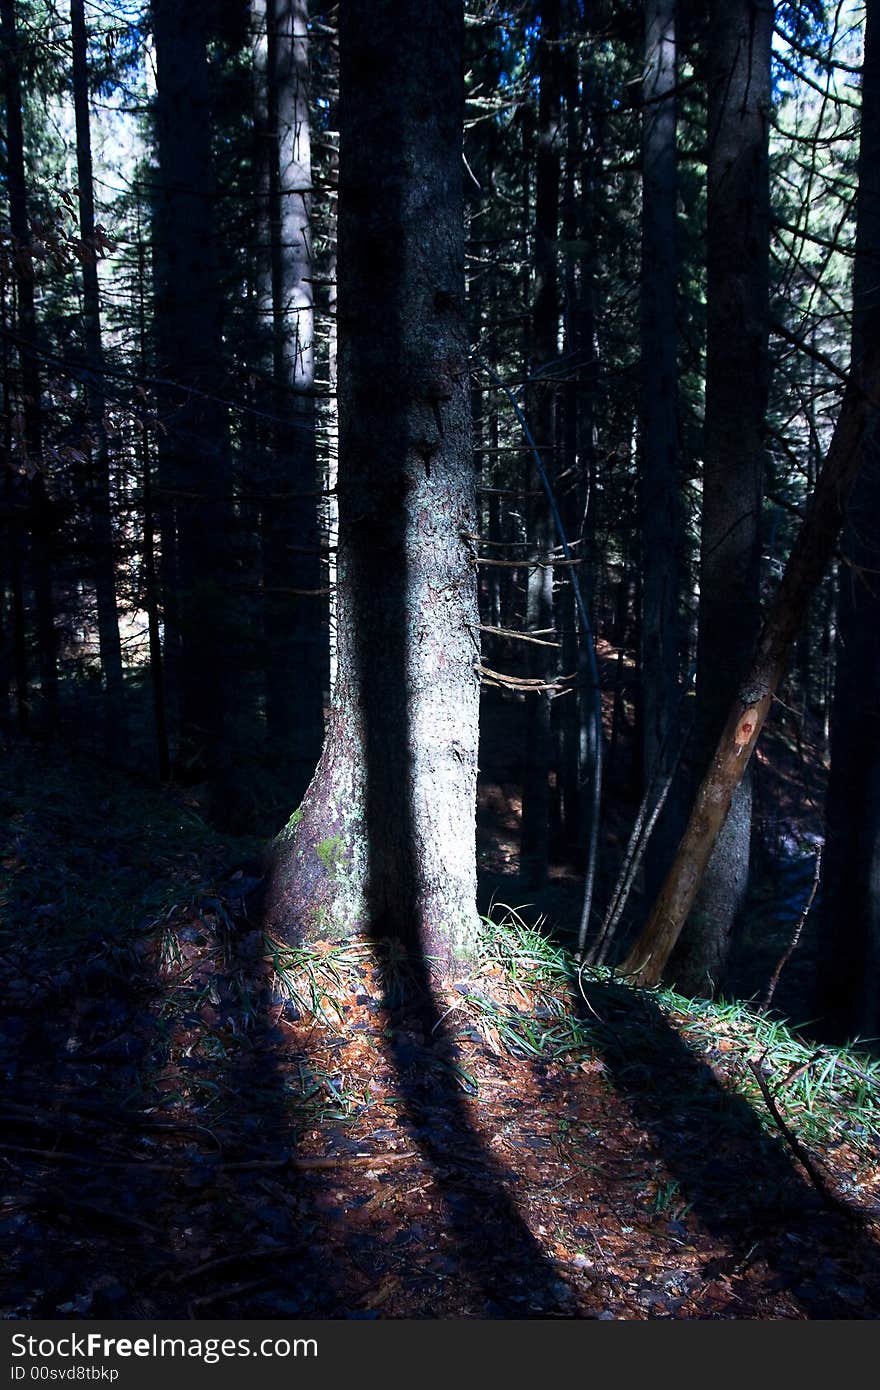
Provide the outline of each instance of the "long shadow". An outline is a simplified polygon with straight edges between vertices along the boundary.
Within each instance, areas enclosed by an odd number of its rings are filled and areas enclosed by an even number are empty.
[[[296,1167],[304,1131],[315,1120],[306,1101],[311,1087],[308,1055],[301,1046],[291,1047],[285,1025],[300,1017],[293,1003],[277,998],[272,962],[266,958],[263,934],[259,927],[259,885],[248,901],[217,899],[214,926],[223,966],[211,975],[212,997],[217,1002],[203,1031],[209,1040],[214,1030],[236,1042],[207,1078],[222,1094],[224,1107],[222,1154],[199,1154],[190,1180],[210,1203],[207,1234],[216,1246],[215,1259],[189,1259],[176,1275],[193,1316],[304,1318],[345,1315],[346,1295],[313,1238],[324,1217],[315,1200],[327,1177]]]
[[[4,865],[16,862],[3,904],[0,961],[5,1005],[1,1020],[0,1174],[10,1206],[3,1218],[5,1306],[16,1317],[318,1316],[346,1307],[344,1296],[311,1245],[317,1192],[327,1176],[285,1167],[310,1116],[296,1081],[305,1075],[305,1060],[280,1045],[277,1018],[266,1016],[272,983],[254,918],[232,884],[185,910],[174,926],[174,943],[198,961],[161,972],[153,958],[132,950],[147,939],[124,918],[144,909],[141,893],[166,845],[139,829],[135,862],[127,862],[131,837],[120,820],[141,809],[121,780],[90,779],[87,765],[56,758],[77,784],[76,823],[60,795],[55,804],[40,792],[41,775],[51,788],[54,765],[28,751],[15,771],[7,763],[3,804],[18,811],[3,848]],[[126,912],[125,883],[131,882],[131,913]],[[42,932],[27,925],[47,913]],[[110,813],[96,803],[109,792]],[[51,834],[49,855],[37,851]]]
[[[475,1133],[462,1100],[462,1089],[455,1070],[455,1044],[438,1003],[436,967],[428,960],[416,929],[431,891],[420,856],[413,792],[415,773],[411,743],[409,634],[412,622],[406,516],[401,512],[389,546],[377,556],[365,555],[353,590],[358,631],[369,633],[375,621],[376,594],[382,592],[385,637],[383,643],[360,642],[359,687],[371,693],[362,703],[365,756],[365,809],[370,915],[369,934],[378,953],[387,953],[389,935],[406,947],[403,972],[383,971],[383,1004],[391,1019],[386,1055],[395,1069],[408,1131],[432,1172],[442,1196],[453,1238],[445,1278],[455,1278],[456,1266],[481,1292],[483,1304],[475,1313],[482,1317],[569,1315],[576,1311],[573,1295],[531,1233],[508,1190],[511,1175],[503,1172]],[[392,586],[377,572],[376,561],[397,578]]]
[[[781,1144],[768,1136],[750,1104],[721,1086],[708,1065],[690,1050],[649,996],[609,985],[584,982],[585,1003],[574,980],[571,988],[581,1018],[592,1028],[612,1081],[646,1131],[703,1227],[724,1241],[731,1253],[727,1268],[715,1272],[734,1275],[761,1257],[776,1271],[776,1287],[788,1289],[809,1318],[880,1318],[880,1249],[858,1219],[827,1207]]]
[[[159,984],[133,972],[126,947],[113,938],[108,902],[115,902],[126,873],[139,888],[137,869],[125,864],[121,839],[102,843],[101,816],[90,802],[100,785],[82,760],[22,745],[12,751],[3,771],[2,798],[10,819],[3,849],[4,866],[11,866],[4,895],[0,952],[4,1006],[0,1027],[0,1067],[4,1076],[2,1168],[14,1214],[5,1228],[7,1301],[21,1317],[146,1316],[149,1300],[143,1291],[173,1263],[173,1253],[154,1215],[165,1199],[168,1182],[155,1153],[135,1154],[138,1138],[156,1138],[141,1108],[143,1076],[162,1063],[166,1047],[155,1026]],[[61,766],[70,791],[58,787]]]

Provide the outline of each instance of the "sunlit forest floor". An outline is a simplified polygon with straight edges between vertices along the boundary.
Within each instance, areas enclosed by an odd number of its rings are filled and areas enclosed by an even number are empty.
[[[390,947],[378,954],[359,943],[294,952],[259,930],[259,841],[218,835],[201,819],[197,794],[150,789],[70,753],[13,746],[0,770],[3,1015],[0,1021],[3,1317],[302,1317],[873,1318],[880,1315],[879,1065],[860,1051],[821,1048],[739,1001],[714,1005],[629,989],[607,972],[579,972],[551,929],[578,892],[574,872],[557,865],[542,927],[520,901],[505,913],[497,885],[515,881],[515,800],[498,781],[485,788],[480,845],[498,922],[486,928],[480,965],[448,987],[432,1020],[407,985],[407,963]],[[749,1061],[754,1063],[801,1153],[795,1154],[768,1109]]]

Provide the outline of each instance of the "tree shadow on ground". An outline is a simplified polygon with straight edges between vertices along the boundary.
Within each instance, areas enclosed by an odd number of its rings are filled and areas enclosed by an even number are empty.
[[[289,1000],[278,1000],[273,965],[267,957],[262,933],[247,919],[224,933],[224,969],[214,977],[219,1025],[236,1043],[215,1073],[216,1081],[228,1099],[222,1159],[207,1169],[209,1208],[206,1235],[217,1253],[212,1259],[190,1258],[177,1276],[198,1316],[290,1318],[344,1316],[350,1306],[335,1270],[313,1237],[327,1217],[327,1204],[321,1200],[329,1180],[326,1171],[300,1166],[303,1135],[316,1118],[309,1100],[320,1089],[312,1074],[306,1049],[291,1043],[286,1024],[299,1019],[299,1009]]]
[[[268,1015],[272,973],[242,897],[188,897],[185,883],[171,874],[163,885],[164,855],[180,873],[174,807],[148,804],[124,782],[63,755],[21,749],[3,779],[2,798],[9,815],[0,953],[6,1006],[0,1024],[0,1068],[4,1077],[0,1162],[6,1201],[2,1222],[7,1317],[179,1317],[243,1313],[248,1299],[265,1293],[262,1315],[295,1316],[345,1306],[331,1269],[316,1258],[308,1240],[319,1219],[314,1206],[327,1174],[299,1172],[285,1165],[311,1116],[296,1079],[305,1076],[305,1061],[278,1045],[277,1008]],[[158,931],[141,925],[146,888],[153,896],[175,894],[179,905]],[[174,944],[172,961],[154,946],[161,935]]]
[[[386,1045],[386,1057],[396,1073],[402,1126],[421,1155],[442,1203],[447,1223],[448,1243],[433,1255],[429,1268],[437,1306],[443,1306],[455,1281],[477,1289],[481,1304],[469,1310],[471,1315],[484,1318],[509,1317],[578,1316],[577,1298],[532,1234],[515,1202],[516,1173],[502,1167],[486,1149],[468,1116],[463,1096],[471,1084],[458,1068],[455,1040],[437,1003],[436,982],[424,959],[409,951],[404,967],[386,975],[385,1006],[392,1017]],[[430,1311],[432,1291],[427,1283],[424,1292]]]
[[[589,1025],[613,1083],[650,1139],[699,1221],[731,1251],[727,1268],[707,1271],[707,1278],[720,1273],[732,1279],[753,1261],[762,1259],[775,1271],[776,1287],[789,1290],[809,1319],[880,1317],[880,1251],[861,1220],[826,1206],[780,1142],[769,1136],[748,1101],[727,1091],[706,1064],[692,1052],[648,995],[616,986],[582,980],[583,996],[573,979],[573,997],[580,1017]]]

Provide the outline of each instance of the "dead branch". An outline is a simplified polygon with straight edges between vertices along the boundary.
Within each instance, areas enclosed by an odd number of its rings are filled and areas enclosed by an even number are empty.
[[[520,631],[482,624],[477,624],[474,629],[488,634],[557,649],[561,648],[561,643],[554,641],[548,641]]]

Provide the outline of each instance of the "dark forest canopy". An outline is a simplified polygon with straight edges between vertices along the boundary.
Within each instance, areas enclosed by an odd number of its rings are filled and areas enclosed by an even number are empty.
[[[878,244],[871,7],[852,3],[667,0],[433,6],[424,26],[434,63],[392,39],[406,5],[378,6],[374,38],[357,34],[357,14],[302,0],[95,5],[3,0],[2,19],[5,224],[2,269],[2,718],[6,738],[60,739],[197,794],[218,825],[277,837],[267,920],[290,939],[357,931],[410,938],[451,967],[471,953],[480,905],[509,878],[545,912],[560,872],[583,881],[550,909],[551,926],[596,962],[637,961],[639,933],[672,866],[697,788],[745,677],[840,416],[844,383],[874,343]],[[801,1001],[836,1036],[877,1033],[880,1017],[878,895],[880,656],[876,644],[873,416],[859,414],[857,483],[838,538],[837,516],[771,703],[768,731],[738,787],[686,913],[651,970],[692,993],[714,995],[744,976],[763,988],[773,961],[744,963],[750,908],[782,866],[800,865],[806,893],[823,844],[822,884],[807,932],[817,992]],[[481,864],[468,825],[479,805]]]

